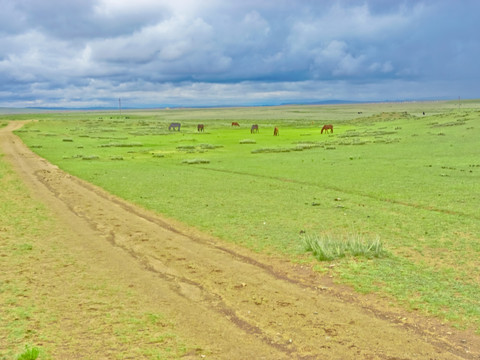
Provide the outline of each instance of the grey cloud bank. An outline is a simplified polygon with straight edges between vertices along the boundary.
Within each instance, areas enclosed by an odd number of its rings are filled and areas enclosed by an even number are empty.
[[[268,1],[184,0],[167,1],[149,0],[126,1],[122,0],[0,0],[0,107],[75,107],[114,106],[120,97],[124,106],[137,107],[219,105],[260,105],[340,99],[362,101],[420,99],[479,98],[480,67],[475,64],[480,55],[480,26],[477,18],[480,8],[480,2],[472,0],[460,1],[448,0],[398,1],[376,0],[354,1],[272,0]]]

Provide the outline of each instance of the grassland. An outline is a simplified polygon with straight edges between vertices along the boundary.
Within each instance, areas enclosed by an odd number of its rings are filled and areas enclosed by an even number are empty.
[[[221,238],[259,251],[288,257],[293,261],[313,263],[318,271],[331,273],[337,281],[349,284],[361,292],[374,292],[406,307],[439,317],[459,327],[480,330],[479,220],[480,168],[478,140],[480,136],[480,102],[470,101],[459,104],[453,102],[271,107],[267,108],[146,110],[117,113],[90,112],[3,116],[0,123],[10,119],[39,120],[28,124],[18,134],[34,151],[65,170],[132,202],[182,221]],[[304,246],[306,236],[342,240],[351,236],[366,242],[379,240],[387,256],[375,257],[347,256],[321,263]],[[334,125],[334,134],[320,134],[321,127],[328,122]],[[181,132],[168,131],[169,122],[182,122]],[[260,133],[250,134],[249,127],[254,123],[259,125]],[[197,123],[205,123],[205,133],[196,133]],[[274,126],[280,128],[280,136],[273,137]],[[232,120],[241,123],[239,128],[230,127]]]

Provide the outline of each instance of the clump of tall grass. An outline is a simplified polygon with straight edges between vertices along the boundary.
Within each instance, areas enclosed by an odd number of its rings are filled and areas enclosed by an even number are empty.
[[[36,360],[38,357],[40,352],[38,348],[34,347],[30,347],[27,345],[25,345],[25,350],[22,354],[18,355],[16,359],[19,360]]]
[[[350,256],[354,257],[377,258],[387,257],[388,253],[384,248],[383,244],[378,237],[372,240],[363,239],[359,234],[349,234],[343,237],[334,237],[330,235],[312,236],[302,236],[302,243],[303,247],[306,252],[312,252],[315,258],[321,261],[329,261]]]

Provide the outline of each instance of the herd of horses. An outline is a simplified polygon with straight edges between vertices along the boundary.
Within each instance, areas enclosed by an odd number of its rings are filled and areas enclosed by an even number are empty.
[[[168,127],[169,131],[171,130],[176,131],[180,131],[181,125],[180,123],[173,122]],[[328,132],[333,133],[333,125],[329,124],[323,126],[321,130],[321,134],[323,134],[324,130],[327,134]],[[250,131],[253,135],[253,133],[257,133],[259,132],[259,128],[258,124],[254,124],[253,126],[252,124]],[[198,124],[197,127],[197,131],[200,132],[204,132],[205,125],[203,124]],[[279,130],[277,126],[276,128],[275,126],[273,135],[275,136],[279,136]],[[237,122],[232,122],[231,125],[233,127],[240,127],[239,123]]]

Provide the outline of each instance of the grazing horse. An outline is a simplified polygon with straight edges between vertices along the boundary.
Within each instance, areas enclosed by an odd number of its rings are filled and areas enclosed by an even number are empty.
[[[278,127],[275,127],[274,130],[274,134],[272,135],[277,136],[279,135],[279,131]]]
[[[322,127],[321,134],[323,134],[324,130],[327,134],[329,129],[332,134],[333,132],[333,125],[325,125]]]
[[[177,131],[180,131],[181,124],[179,123],[172,123],[170,124],[168,129],[170,130],[174,129],[173,130],[177,129]]]
[[[258,130],[258,125],[256,124],[254,125],[252,125],[251,128],[251,133],[258,133],[259,129]]]
[[[203,132],[204,130],[204,124],[198,124],[197,127],[197,131],[199,132]]]
[[[239,127],[240,126],[238,122],[232,122],[231,126],[235,126]]]

